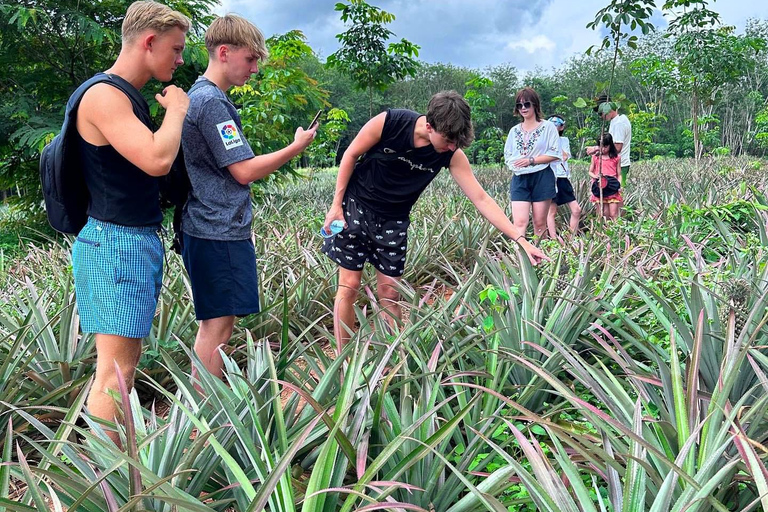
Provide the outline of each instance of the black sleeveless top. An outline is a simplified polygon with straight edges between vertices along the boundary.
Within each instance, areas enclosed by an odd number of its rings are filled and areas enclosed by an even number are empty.
[[[126,226],[159,226],[163,218],[159,200],[159,178],[152,177],[131,163],[114,149],[111,145],[99,146],[92,145],[83,139],[78,132],[79,156],[90,197],[87,212],[89,216],[99,220]]]
[[[421,194],[442,168],[448,167],[455,151],[437,152],[431,144],[423,147],[413,148],[415,126],[420,114],[411,110],[399,109],[388,109],[380,141],[357,162],[347,188],[347,193],[353,196],[375,213],[389,219],[407,219],[411,209]]]

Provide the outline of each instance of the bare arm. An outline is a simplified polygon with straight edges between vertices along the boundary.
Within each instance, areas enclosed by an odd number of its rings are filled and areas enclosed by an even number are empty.
[[[262,179],[269,175],[300,154],[309,146],[314,139],[317,128],[317,124],[313,128],[306,130],[299,127],[295,133],[294,141],[286,147],[274,152],[262,155],[255,156],[249,159],[234,163],[229,165],[228,169],[238,183],[245,185],[257,180]]]
[[[598,176],[596,170],[596,159],[593,158],[591,162],[590,167],[588,173],[591,178],[598,178]]]
[[[189,99],[182,89],[174,86],[165,87],[164,94],[155,96],[159,103],[167,110],[160,129],[154,133],[135,116],[131,102],[127,96],[119,90],[107,84],[97,84],[89,89],[84,96],[78,110],[77,127],[82,137],[90,143],[98,146],[111,145],[118,153],[144,172],[152,176],[161,176],[167,174],[178,153],[181,137],[182,124],[189,104]]]
[[[548,164],[559,159],[560,158],[547,155],[539,155],[534,158],[532,164],[527,156],[520,158],[512,162],[515,168],[520,168],[529,167],[527,166],[533,165]]]
[[[333,200],[325,219],[324,227],[326,231],[330,231],[330,223],[334,220],[344,220],[342,209],[342,203],[344,195],[358,158],[380,141],[386,117],[386,111],[369,120],[361,129],[344,153],[340,163]]]
[[[506,214],[481,186],[474,175],[468,160],[463,151],[459,149],[455,152],[450,164],[450,171],[453,178],[468,198],[488,221],[508,237],[516,241],[527,254],[532,264],[536,265],[542,260],[547,259],[543,252],[528,242],[524,237],[524,233],[520,233],[510,221]]]
[[[622,142],[614,142],[614,144],[618,152],[620,153],[623,147],[624,143]]]

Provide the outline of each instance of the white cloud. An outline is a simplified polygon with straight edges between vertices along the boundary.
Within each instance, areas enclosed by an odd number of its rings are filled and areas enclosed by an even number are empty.
[[[506,46],[505,50],[512,52],[517,49],[523,49],[527,52],[533,54],[540,51],[551,52],[556,49],[556,43],[544,35],[538,35],[528,39],[518,40],[509,42]]]
[[[558,67],[575,54],[582,53],[589,47],[601,43],[601,31],[587,29],[586,24],[594,19],[595,13],[606,5],[606,0],[440,0],[368,0],[372,4],[394,14],[397,20],[388,27],[396,34],[396,39],[405,38],[421,47],[420,58],[428,62],[442,62],[479,69],[509,62],[523,72],[538,68],[549,69]],[[218,13],[235,12],[251,20],[268,36],[296,29],[303,31],[311,47],[324,58],[339,48],[335,35],[343,31],[344,27],[334,7],[337,0],[223,0]],[[751,0],[730,0],[709,5],[714,10],[720,12],[723,23],[735,25],[741,31],[748,17],[768,18],[768,3]]]

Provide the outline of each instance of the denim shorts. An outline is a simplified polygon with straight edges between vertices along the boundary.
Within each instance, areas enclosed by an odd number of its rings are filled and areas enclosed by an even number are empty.
[[[554,171],[549,166],[541,170],[526,174],[514,175],[510,184],[510,201],[515,202],[539,202],[554,199],[557,194],[556,181]]]
[[[190,279],[197,321],[229,316],[245,316],[260,312],[256,255],[254,246],[251,240],[223,241],[198,238],[183,232],[182,258]]]
[[[164,250],[157,232],[159,226],[138,227],[124,226],[97,220],[89,217],[73,244],[72,259],[77,304],[82,331],[86,333],[110,334],[133,338],[143,338],[149,335],[161,288]]]

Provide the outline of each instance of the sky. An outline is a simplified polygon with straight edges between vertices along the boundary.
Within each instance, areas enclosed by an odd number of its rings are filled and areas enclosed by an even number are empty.
[[[404,38],[421,47],[419,59],[432,63],[441,62],[477,69],[508,63],[523,72],[539,67],[548,70],[558,67],[573,55],[582,53],[592,45],[601,43],[601,32],[585,28],[597,12],[608,4],[607,0],[366,0],[371,4],[395,15],[397,19],[388,26],[397,40]],[[338,48],[337,34],[346,30],[334,7],[338,0],[223,0],[217,14],[235,13],[245,17],[258,26],[267,37],[298,28],[304,33],[310,46],[324,59]],[[709,8],[719,13],[723,24],[736,26],[738,34],[742,32],[748,18],[768,19],[768,0],[721,0],[709,3]],[[667,25],[665,20],[658,11],[651,20],[659,29]]]

